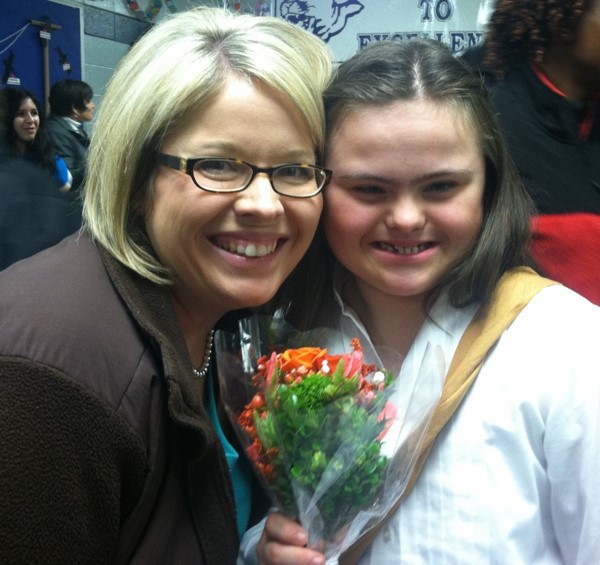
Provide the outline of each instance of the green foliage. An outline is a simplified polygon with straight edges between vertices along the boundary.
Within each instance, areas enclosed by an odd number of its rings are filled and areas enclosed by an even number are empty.
[[[298,514],[291,481],[299,488],[310,494],[314,494],[322,480],[326,478],[328,486],[317,504],[326,529],[323,535],[331,537],[359,510],[369,506],[374,502],[385,478],[388,460],[380,454],[380,442],[376,440],[386,426],[384,421],[379,422],[378,417],[385,403],[384,394],[374,394],[368,402],[360,392],[358,376],[345,378],[341,362],[331,375],[310,374],[300,381],[287,385],[278,382],[278,375],[274,375],[273,383],[266,396],[267,416],[262,418],[255,417],[256,430],[265,450],[274,447],[279,449],[272,463],[276,478],[272,486],[279,501],[290,513]]]

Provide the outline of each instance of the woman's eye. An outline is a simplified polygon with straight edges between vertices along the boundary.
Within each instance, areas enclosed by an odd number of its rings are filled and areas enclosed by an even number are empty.
[[[315,176],[314,170],[308,167],[294,166],[285,166],[277,169],[275,174],[279,179],[287,182],[304,183],[314,180]]]
[[[234,162],[223,160],[209,160],[200,162],[196,165],[196,169],[200,174],[212,177],[236,177],[239,173],[239,166]]]

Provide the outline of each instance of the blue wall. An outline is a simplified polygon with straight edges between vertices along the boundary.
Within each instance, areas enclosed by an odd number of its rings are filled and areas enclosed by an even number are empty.
[[[42,28],[32,25],[27,25],[31,20],[46,21],[49,17],[51,22],[62,27],[58,30],[50,30],[51,37],[48,41],[49,65],[49,81],[50,85],[63,78],[82,79],[80,9],[41,0],[3,0],[0,9],[0,79],[2,87],[20,80],[20,86],[29,90],[44,104],[43,50],[40,35]]]

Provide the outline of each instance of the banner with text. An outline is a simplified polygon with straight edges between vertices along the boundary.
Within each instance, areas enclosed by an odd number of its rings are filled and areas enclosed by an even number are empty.
[[[357,51],[372,42],[389,39],[403,41],[419,37],[432,38],[448,44],[454,53],[459,53],[481,41],[486,23],[493,8],[494,0],[277,0],[275,8],[276,15],[309,30],[328,43],[339,61],[345,60]]]

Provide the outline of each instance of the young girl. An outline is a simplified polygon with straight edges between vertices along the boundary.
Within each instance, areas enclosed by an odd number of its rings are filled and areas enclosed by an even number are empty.
[[[415,483],[364,549],[343,555],[341,563],[403,563],[518,564],[593,563],[600,557],[600,485],[595,477],[600,463],[600,373],[596,351],[600,325],[600,309],[568,289],[543,279],[527,268],[529,201],[509,160],[494,116],[479,79],[470,74],[440,43],[415,41],[379,43],[365,49],[341,66],[326,98],[328,110],[328,143],[326,164],[334,173],[325,195],[323,226],[335,266],[322,288],[311,288],[315,317],[307,309],[308,299],[289,308],[290,321],[300,326],[329,324],[379,350],[390,347],[407,356],[397,379],[410,378],[410,365],[428,343],[441,346],[448,367],[467,328],[475,328],[475,344],[495,332],[500,336],[484,349],[462,402],[456,405],[446,424],[433,423],[433,446]],[[298,523],[275,512],[269,516],[256,551],[261,563],[325,564],[324,555],[306,546],[306,533]],[[243,558],[251,562],[260,528],[245,535]],[[482,348],[462,342],[468,356]]]
[[[49,171],[61,190],[65,192],[69,190],[72,182],[72,176],[63,159],[54,153],[45,129],[43,116],[39,103],[31,93],[21,88],[7,88],[2,93],[2,102],[5,107],[5,129],[6,135],[5,144],[8,149]]]

